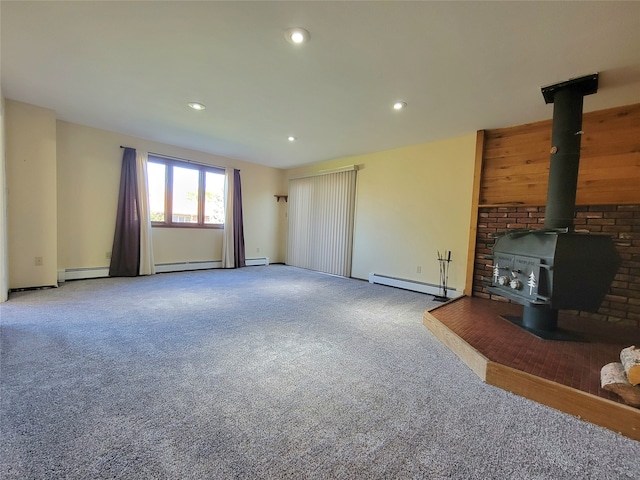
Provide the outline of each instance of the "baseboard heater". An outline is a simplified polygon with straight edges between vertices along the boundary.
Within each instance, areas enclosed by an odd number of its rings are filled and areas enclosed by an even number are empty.
[[[200,270],[221,268],[221,261],[198,261],[194,262],[182,262],[155,264],[156,273],[163,273]],[[69,280],[89,279],[107,277],[109,276],[109,267],[97,267],[95,268],[79,268],[62,270],[58,270],[58,282],[62,283]],[[246,259],[246,266],[252,266],[269,265],[269,257],[263,257],[259,258]]]
[[[270,263],[270,258],[268,257],[259,257],[261,258],[246,259],[246,266],[254,266],[269,265]]]
[[[440,286],[432,284],[382,275],[374,273],[369,273],[369,283],[384,285],[422,293],[430,294],[436,296],[442,295],[442,290]],[[455,288],[447,287],[447,297],[453,299],[461,296],[464,294],[456,290]]]
[[[109,267],[97,267],[95,268],[77,268],[62,270],[58,270],[58,283],[62,283],[68,280],[91,279],[95,278],[108,277],[109,275]]]
[[[201,270],[219,268],[221,268],[221,261],[196,261],[194,262],[181,262],[157,264],[155,266],[156,273],[164,273],[184,271]]]
[[[156,273],[163,273],[183,271],[198,270],[223,268],[221,261],[198,261],[196,262],[180,262],[174,263],[156,264]],[[250,266],[269,265],[269,257],[261,257],[263,258],[246,259],[246,266]]]

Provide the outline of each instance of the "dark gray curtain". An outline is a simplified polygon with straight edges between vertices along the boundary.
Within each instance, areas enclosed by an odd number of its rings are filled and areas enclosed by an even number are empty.
[[[234,252],[234,263],[235,267],[245,267],[246,265],[245,249],[243,225],[242,200],[240,170],[234,169],[234,188],[233,211]]]
[[[124,148],[116,223],[109,274],[111,276],[118,276],[127,277],[139,275],[140,255],[140,219],[138,201],[136,163],[136,150],[131,148]]]

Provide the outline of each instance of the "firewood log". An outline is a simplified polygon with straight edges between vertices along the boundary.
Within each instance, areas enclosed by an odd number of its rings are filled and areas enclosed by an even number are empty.
[[[622,364],[614,362],[606,365],[601,369],[601,387],[605,390],[610,391],[621,397],[628,405],[640,408],[640,387],[632,386],[628,381],[624,368]]]
[[[620,354],[620,358],[630,384],[635,386],[640,384],[640,350],[633,345],[622,350]]]

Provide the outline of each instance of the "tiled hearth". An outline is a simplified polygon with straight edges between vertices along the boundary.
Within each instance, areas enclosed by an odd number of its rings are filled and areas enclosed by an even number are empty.
[[[620,350],[630,345],[640,345],[640,331],[636,328],[624,328],[604,322],[559,313],[558,329],[569,332],[577,339],[573,341],[543,340],[505,320],[502,316],[520,316],[523,306],[473,297],[463,297],[424,313],[424,323],[436,336],[465,362],[480,378],[488,383],[582,418],[640,441],[640,410],[627,406],[615,395],[600,388],[600,370],[603,365],[619,360]]]

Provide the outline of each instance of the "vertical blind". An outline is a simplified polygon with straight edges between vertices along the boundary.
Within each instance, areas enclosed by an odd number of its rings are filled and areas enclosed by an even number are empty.
[[[290,265],[347,277],[351,276],[351,266],[355,202],[356,176],[357,171],[355,166],[345,170],[290,180],[288,203],[288,233],[286,262]]]

